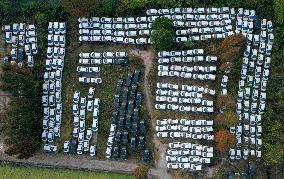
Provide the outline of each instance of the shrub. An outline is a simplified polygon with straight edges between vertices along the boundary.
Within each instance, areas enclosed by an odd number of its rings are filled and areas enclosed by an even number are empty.
[[[214,121],[215,125],[227,128],[229,129],[229,128],[238,124],[239,123],[238,116],[233,110],[229,110],[227,111],[223,114],[219,113],[220,114],[216,115]]]
[[[274,165],[278,165],[284,162],[283,158],[284,160],[284,154],[283,145],[282,147],[281,143],[276,142],[278,143],[273,144],[269,143],[264,143],[263,147],[264,149],[264,154],[263,158],[265,165],[269,166]]]
[[[230,131],[225,129],[221,129],[217,132],[216,132],[215,136],[215,140],[217,144],[216,145],[217,150],[223,153],[228,152],[229,148],[233,146],[235,143],[235,135],[229,132]]]
[[[133,175],[134,175],[136,179],[146,179],[147,177],[147,175],[149,168],[144,165],[139,165],[134,171]]]
[[[244,47],[246,44],[246,40],[245,36],[244,36],[241,34],[235,34],[231,36],[225,38],[221,45],[222,50],[223,49],[235,47]]]
[[[235,109],[235,100],[233,96],[229,94],[227,95],[218,95],[216,101],[216,107],[219,109],[223,107],[226,107],[228,109]]]

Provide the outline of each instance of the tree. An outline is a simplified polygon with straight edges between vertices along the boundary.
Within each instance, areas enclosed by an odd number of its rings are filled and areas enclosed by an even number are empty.
[[[155,20],[152,25],[152,29],[154,30],[163,29],[167,30],[174,31],[174,27],[173,22],[171,19],[164,17],[160,17],[156,19]]]
[[[238,124],[239,123],[238,116],[235,111],[231,110],[229,110],[224,113],[226,119],[224,125],[228,128],[229,128]]]
[[[221,44],[218,57],[219,56],[221,62],[221,66],[224,64],[222,63],[232,62],[234,63],[242,54],[242,50],[244,49],[246,42],[246,38],[241,34],[235,34],[224,39],[222,43]]]
[[[282,143],[277,142],[276,144],[264,143],[263,147],[264,149],[264,153],[263,158],[265,165],[270,166],[274,165],[278,165],[284,162],[284,154],[283,145],[280,144]]]
[[[163,50],[168,50],[172,48],[173,44],[173,39],[175,38],[173,34],[170,31],[162,29],[158,29],[160,30],[154,30],[152,34],[151,35],[151,40],[153,43],[156,49],[160,51]]]
[[[224,114],[222,114],[220,113],[215,116],[214,121],[215,125],[227,128],[229,129],[229,128],[238,124],[239,123],[238,116],[233,110],[227,110],[229,111],[225,111]]]
[[[147,175],[149,168],[144,165],[139,165],[134,171],[133,175],[134,175],[136,179],[146,179],[147,177]]]
[[[154,46],[158,51],[165,50],[170,50],[173,45],[175,37],[175,33],[173,24],[172,20],[169,19],[165,17],[159,17],[161,18],[157,18],[153,23],[153,27],[152,25],[153,31],[153,32],[150,37],[152,42],[153,42]]]
[[[235,143],[235,135],[229,132],[229,130],[225,129],[220,129],[215,135],[215,142],[217,143],[216,146],[217,150],[223,153],[228,152],[229,148],[233,146]]]
[[[70,15],[75,18],[84,17],[90,17],[96,12],[97,8],[98,1],[96,0],[62,0],[62,4],[66,12]]]
[[[284,1],[282,0],[276,0],[275,3],[275,12],[276,22],[280,25],[284,24]]]
[[[226,107],[226,109],[234,109],[235,107],[235,100],[233,96],[229,94],[227,95],[218,95],[216,101],[216,107],[219,109],[223,107]]]
[[[120,0],[104,0],[101,5],[102,5],[99,9],[99,14],[102,16],[106,16],[113,17],[119,15],[120,15],[120,11],[124,10],[120,8]],[[124,5],[123,8],[126,8]]]

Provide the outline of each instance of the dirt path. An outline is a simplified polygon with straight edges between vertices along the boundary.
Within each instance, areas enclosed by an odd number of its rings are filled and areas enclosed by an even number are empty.
[[[90,156],[78,156],[62,154],[54,155],[48,155],[43,153],[39,153],[32,157],[28,159],[25,159],[21,160],[17,159],[13,156],[9,156],[5,154],[4,153],[4,152],[0,150],[0,160],[2,161],[6,161],[10,163],[14,163],[21,164],[27,166],[46,167],[57,168],[80,169],[84,169],[98,171],[106,171],[126,173],[132,173],[137,166],[135,163],[115,161],[105,160],[107,161],[101,160],[90,160]]]
[[[148,79],[149,74],[153,64],[153,61],[155,57],[155,55],[153,51],[144,51],[137,49],[129,51],[131,54],[137,56],[143,60],[145,68],[144,81],[145,96],[146,106],[150,116],[152,123],[151,123],[154,130],[156,124],[156,120],[154,117],[153,107],[154,105],[151,99],[151,95],[150,86]],[[167,172],[166,166],[167,162],[166,163],[165,156],[167,147],[166,145],[161,143],[157,136],[156,136],[154,132],[153,141],[158,152],[156,153],[160,154],[159,159],[160,160],[155,161],[156,163],[156,168],[154,168],[150,169],[150,174],[158,177],[161,179],[169,179],[172,177]]]

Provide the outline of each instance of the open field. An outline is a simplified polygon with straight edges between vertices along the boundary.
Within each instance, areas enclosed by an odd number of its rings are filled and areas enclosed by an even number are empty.
[[[102,172],[80,171],[76,170],[58,169],[37,168],[31,167],[22,167],[3,164],[0,164],[0,178],[9,178],[18,179],[22,178],[33,179],[48,179],[52,178],[56,179],[63,178],[69,178],[96,179],[113,179],[111,178],[120,179],[131,179],[134,177],[133,176],[125,174],[112,173],[106,172]]]

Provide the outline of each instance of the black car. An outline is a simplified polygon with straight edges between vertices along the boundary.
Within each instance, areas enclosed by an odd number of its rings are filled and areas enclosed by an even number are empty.
[[[140,112],[140,108],[134,108],[134,111],[133,116],[139,118]]]
[[[128,114],[127,113],[125,120],[125,127],[126,129],[130,129],[132,124],[131,119],[132,121],[132,116]]]
[[[254,23],[253,24],[254,28],[253,26],[254,30],[260,30],[261,26],[261,19],[257,16],[255,16]]]
[[[137,83],[136,84],[140,82],[141,75],[141,71],[142,70],[139,69],[135,70],[133,79],[133,83]]]
[[[133,75],[132,73],[129,73],[126,80],[126,84],[124,84],[128,87],[130,87],[131,83],[132,83],[132,79]]]
[[[140,149],[144,149],[145,147],[145,137],[143,136],[139,136],[138,141],[138,147],[136,148]]]
[[[116,94],[115,96],[115,100],[114,103],[116,108],[118,108],[120,104],[120,96]]]
[[[135,84],[133,84],[130,89],[129,99],[130,98],[131,99],[135,99],[138,88],[139,87]]]
[[[135,107],[140,107],[142,104],[142,96],[141,92],[137,92],[135,100]]]
[[[118,128],[119,130],[123,130],[124,126],[124,118],[125,117],[121,116],[119,118],[118,124]]]
[[[144,151],[143,158],[145,162],[149,161],[150,159],[150,153],[149,149],[145,149]]]
[[[251,177],[252,177],[256,175],[256,168],[254,163],[250,162],[249,161],[248,168],[248,176]]]
[[[118,146],[115,146],[113,149],[113,156],[114,160],[118,160],[119,153],[119,149]]]
[[[18,51],[18,58],[19,62],[23,62],[24,60],[24,49],[23,48],[19,48]]]
[[[114,142],[115,146],[117,143],[117,146],[120,142],[121,136],[121,132],[119,131],[118,130],[115,134]]]
[[[136,148],[136,138],[134,137],[133,136],[130,140],[131,149],[133,152]]]
[[[117,122],[118,112],[116,111],[112,113],[112,124],[117,124]]]
[[[120,58],[115,60],[115,64],[121,65],[125,65],[129,64],[129,59],[127,58]]]
[[[132,115],[134,108],[134,101],[132,100],[131,99],[128,103],[127,109],[127,113],[128,115]]]
[[[128,141],[128,131],[124,131],[122,134],[122,138],[121,140],[122,142],[121,141],[122,145],[127,145]]]
[[[126,107],[122,106],[119,108],[119,116],[123,116],[124,118],[125,115],[125,111],[126,113],[125,108]]]
[[[125,146],[123,146],[121,150],[121,158],[122,160],[126,160],[127,158],[127,151]]]
[[[118,80],[116,87],[116,94],[120,94],[122,88],[123,82],[123,80]]]
[[[137,123],[133,123],[132,125],[131,132],[130,136],[132,137],[136,137],[137,135]]]
[[[123,101],[127,101],[128,99],[129,89],[128,88],[124,88],[122,93],[122,97],[121,100]]]
[[[139,123],[138,127],[139,135],[145,136],[146,132],[146,130],[145,121],[143,120],[142,119]]]

